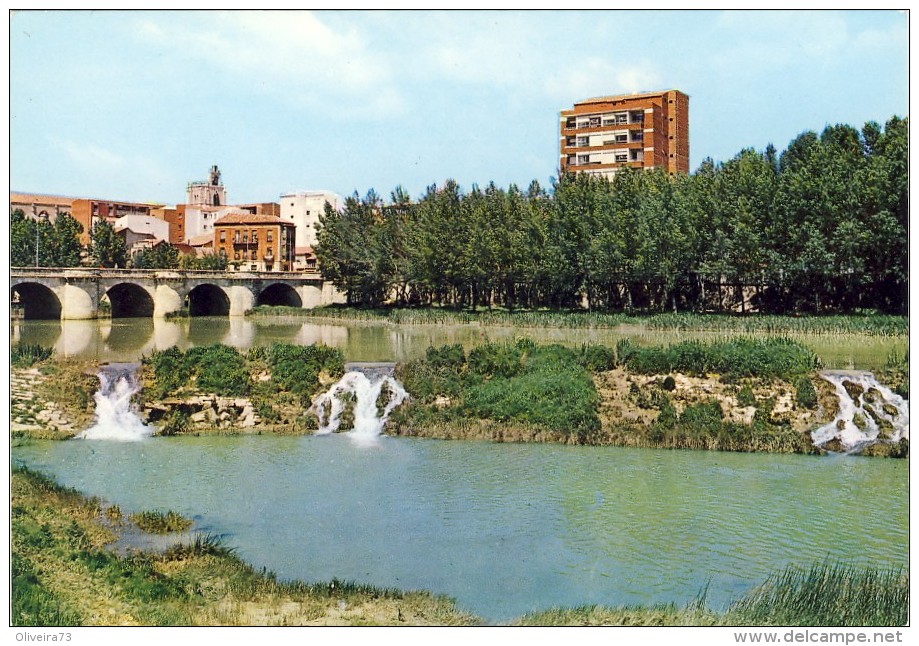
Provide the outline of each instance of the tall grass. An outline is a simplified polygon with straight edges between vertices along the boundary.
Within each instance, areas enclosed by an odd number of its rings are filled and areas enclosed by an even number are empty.
[[[900,570],[882,570],[868,567],[860,568],[851,565],[822,563],[804,569],[791,567],[771,577],[762,585],[731,606],[724,617],[728,623],[766,625],[857,626],[902,626],[908,622],[909,594],[908,574]]]
[[[11,347],[11,364],[15,367],[27,368],[38,362],[46,360],[52,356],[53,352],[53,348],[47,348],[37,344],[22,344]]]
[[[786,338],[770,338],[760,339],[743,337],[709,344],[698,341],[684,341],[668,347],[655,346],[638,348],[630,339],[621,339],[617,345],[617,358],[620,364],[639,374],[664,374],[675,372],[693,375],[702,375],[713,373],[735,377],[787,378],[808,373],[820,367],[820,361],[813,351],[796,342]]]
[[[908,575],[901,571],[825,563],[803,568],[790,567],[772,576],[764,583],[731,604],[725,612],[716,612],[705,607],[704,592],[681,608],[673,604],[617,607],[585,606],[574,608],[557,608],[525,615],[515,623],[519,625],[548,626],[790,626],[902,626],[908,623],[909,595]]]
[[[339,320],[384,322],[403,325],[476,324],[480,325],[531,328],[574,328],[593,329],[614,328],[622,326],[642,326],[653,330],[694,331],[711,331],[748,334],[788,334],[792,333],[813,334],[859,334],[875,336],[903,336],[908,334],[908,317],[879,314],[863,314],[820,316],[797,316],[754,314],[741,316],[724,314],[668,313],[645,315],[610,312],[589,312],[578,310],[516,310],[494,309],[460,310],[445,308],[379,308],[371,309],[336,306],[329,306],[310,309],[279,306],[259,306],[246,313],[255,316],[270,316],[277,315],[334,319]]]

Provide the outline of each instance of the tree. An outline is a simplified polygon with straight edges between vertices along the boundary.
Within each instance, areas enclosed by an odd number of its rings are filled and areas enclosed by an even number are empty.
[[[107,268],[125,268],[127,260],[127,250],[124,240],[116,234],[112,225],[103,220],[96,223],[92,230],[92,240],[90,244],[90,255],[99,266]]]
[[[53,225],[45,218],[34,219],[26,218],[22,209],[16,209],[11,215],[10,225],[11,243],[11,262],[13,266],[74,267],[80,264],[82,248],[78,240],[83,227],[67,213],[60,214]]]
[[[80,265],[83,248],[78,236],[83,233],[83,226],[68,213],[62,213],[57,217],[53,226],[53,241],[52,252],[53,266],[62,267],[75,267]]]
[[[161,243],[142,251],[135,255],[132,262],[134,267],[140,269],[174,269],[179,267],[179,250],[168,242],[161,242]]]

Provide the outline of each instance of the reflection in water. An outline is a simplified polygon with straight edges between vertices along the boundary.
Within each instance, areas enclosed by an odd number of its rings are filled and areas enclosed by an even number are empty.
[[[152,318],[132,318],[128,319],[111,319],[108,335],[104,337],[107,347],[114,351],[135,354],[143,351],[152,339],[154,330],[154,322]]]
[[[255,338],[255,327],[251,320],[235,317],[229,318],[229,330],[220,341],[224,344],[242,350],[249,348],[253,345]]]
[[[185,333],[188,345],[194,346],[198,346],[221,342],[230,333],[230,321],[229,317],[192,317],[186,320]]]
[[[667,345],[688,339],[697,339],[708,342],[725,338],[724,333],[665,331],[650,331],[638,326],[599,330],[514,328],[471,325],[397,325],[366,323],[328,323],[288,316],[248,318],[232,317],[196,317],[171,321],[138,318],[94,321],[11,321],[11,344],[35,344],[53,348],[62,356],[104,361],[138,361],[144,352],[176,346],[183,349],[220,342],[241,349],[278,342],[306,345],[316,343],[342,348],[347,361],[406,361],[423,356],[429,346],[460,343],[467,349],[487,341],[512,341],[518,337],[527,337],[543,343],[559,343],[573,348],[592,342],[614,347],[620,339],[627,338],[640,345]],[[895,351],[901,354],[906,351],[907,337],[874,337],[854,335],[788,335],[815,351],[827,369],[883,370],[888,356]]]

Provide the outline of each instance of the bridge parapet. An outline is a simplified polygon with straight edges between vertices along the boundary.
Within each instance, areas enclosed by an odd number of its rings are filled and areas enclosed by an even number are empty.
[[[119,307],[113,302],[113,315],[117,310],[119,316],[148,316],[161,317],[181,309],[187,304],[191,311],[218,314],[241,315],[256,303],[291,304],[306,308],[343,301],[343,296],[317,272],[270,272],[163,269],[136,269],[11,267],[11,288],[19,294],[21,300],[36,296],[35,288],[54,293],[41,296],[45,301],[42,312],[59,311],[62,319],[97,318],[100,303],[106,295],[112,301],[121,297],[130,301]],[[270,300],[285,291],[297,294],[291,303]],[[200,297],[208,301],[206,306],[191,307],[191,301]],[[58,300],[58,305],[49,304],[48,298]],[[43,287],[26,288],[30,284]],[[226,306],[219,305],[218,301],[226,302]],[[258,300],[264,295],[266,301]]]

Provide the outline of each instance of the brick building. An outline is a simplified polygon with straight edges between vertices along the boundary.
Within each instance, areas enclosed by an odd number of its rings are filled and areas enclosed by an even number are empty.
[[[53,224],[59,215],[72,212],[73,201],[78,198],[63,196],[14,192],[10,191],[10,213],[18,209],[23,211],[26,217],[32,219],[46,218]]]
[[[127,216],[152,216],[152,211],[163,206],[159,204],[137,203],[92,199],[79,199],[73,200],[71,214],[83,227],[83,232],[80,237],[80,242],[85,246],[90,243],[92,228],[97,222],[104,221],[114,224],[117,219]]]
[[[275,216],[243,212],[226,215],[214,223],[214,251],[227,257],[230,268],[248,271],[293,271],[295,255],[295,225]]]
[[[689,173],[688,95],[676,90],[594,98],[575,103],[573,108],[560,111],[560,148],[559,167],[560,173],[583,172],[605,176],[611,179],[619,168],[662,168],[670,174]]]

